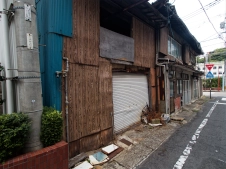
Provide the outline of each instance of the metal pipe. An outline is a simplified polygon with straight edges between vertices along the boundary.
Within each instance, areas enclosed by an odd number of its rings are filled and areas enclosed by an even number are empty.
[[[65,57],[63,57],[63,60],[66,60],[66,70],[63,70],[64,74],[63,76],[65,79],[65,100],[66,108],[65,106],[66,121],[66,130],[67,134],[66,134],[68,145],[68,160],[69,158],[69,144],[70,140],[69,133],[69,124],[68,111],[68,107],[69,103],[68,98],[68,94],[67,79],[67,74],[69,71],[69,59]]]
[[[12,73],[9,71],[8,70],[11,66],[9,51],[9,32],[8,19],[5,11],[6,7],[7,9],[6,0],[0,0],[0,11],[2,12],[0,15],[1,20],[0,25],[0,33],[1,31],[0,37],[1,41],[0,42],[1,49],[0,56],[1,60],[0,61],[4,67],[5,69],[5,77],[9,77],[10,78],[12,77]],[[9,80],[2,82],[3,88],[2,87],[3,97],[5,92],[5,101],[4,105],[5,109],[5,114],[10,114],[14,112],[13,87],[13,82]]]

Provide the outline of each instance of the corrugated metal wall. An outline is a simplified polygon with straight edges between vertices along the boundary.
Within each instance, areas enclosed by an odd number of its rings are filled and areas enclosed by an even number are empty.
[[[41,44],[40,49],[40,61],[42,77],[43,101],[44,106],[50,106],[54,107],[58,110],[61,110],[61,78],[56,78],[55,71],[62,71],[63,44],[63,40],[64,36],[72,36],[72,0],[36,0],[37,7],[38,23],[39,43]],[[45,47],[41,45],[47,45]]]

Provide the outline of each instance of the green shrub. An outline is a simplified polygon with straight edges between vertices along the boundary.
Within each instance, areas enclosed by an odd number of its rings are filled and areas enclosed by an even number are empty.
[[[11,113],[13,114],[1,115],[0,118],[0,161],[1,163],[10,158],[18,155],[21,154],[23,148],[27,139],[29,133],[30,123],[28,116],[22,113]]]
[[[41,140],[44,146],[45,147],[50,146],[60,141],[61,141],[62,137],[63,122],[62,115],[61,113],[53,108],[49,107],[44,107],[43,114],[42,113],[41,131]]]
[[[218,87],[218,78],[213,78],[212,80],[211,78],[211,82],[210,84],[210,79],[203,80],[203,86],[207,88],[210,88],[210,86],[213,87]],[[222,85],[222,79],[220,76],[219,81],[219,87],[223,86]]]

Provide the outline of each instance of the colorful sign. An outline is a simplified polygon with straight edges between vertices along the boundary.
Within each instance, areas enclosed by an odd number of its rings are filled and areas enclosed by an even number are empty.
[[[208,72],[206,76],[206,78],[214,78],[214,74],[213,76],[212,72]]]
[[[206,66],[208,69],[210,71],[214,65],[215,64],[206,64]]]

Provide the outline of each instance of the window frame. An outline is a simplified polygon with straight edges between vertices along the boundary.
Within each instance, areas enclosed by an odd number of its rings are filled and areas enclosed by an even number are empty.
[[[168,54],[178,59],[182,60],[182,45],[179,43],[174,39],[172,37],[168,36]]]

